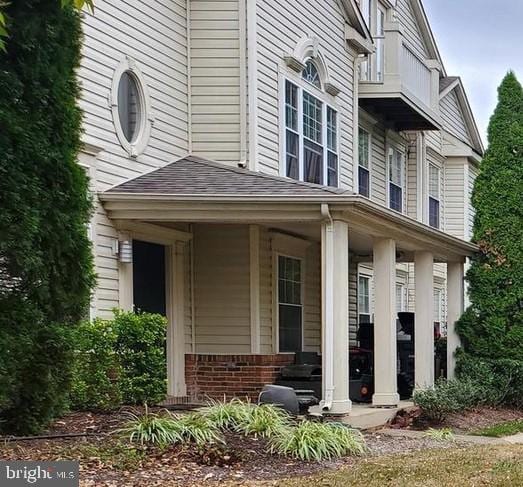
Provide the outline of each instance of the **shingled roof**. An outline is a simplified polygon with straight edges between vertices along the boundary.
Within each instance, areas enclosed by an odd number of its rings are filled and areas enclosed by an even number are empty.
[[[109,189],[106,193],[116,194],[178,195],[205,196],[214,195],[223,196],[228,195],[275,196],[317,196],[352,195],[353,193],[347,190],[297,181],[291,179],[274,176],[213,162],[193,156],[188,156],[175,162]]]

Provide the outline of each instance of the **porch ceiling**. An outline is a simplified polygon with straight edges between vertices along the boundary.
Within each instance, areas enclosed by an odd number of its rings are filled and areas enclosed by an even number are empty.
[[[259,224],[304,236],[315,240],[319,238],[320,223],[330,217],[347,221],[350,227],[351,239],[351,250],[364,257],[368,254],[374,238],[392,238],[396,240],[401,260],[411,260],[413,252],[420,250],[430,250],[438,261],[460,261],[478,251],[476,246],[435,229],[346,190],[304,183],[213,163],[190,157],[106,191],[99,196],[109,217],[114,220],[146,222],[160,224],[168,222],[191,223],[228,223]]]

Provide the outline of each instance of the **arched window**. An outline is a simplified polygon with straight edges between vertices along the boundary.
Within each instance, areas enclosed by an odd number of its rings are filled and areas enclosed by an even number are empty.
[[[307,61],[305,68],[302,73],[302,78],[306,81],[310,83],[320,89],[321,89],[321,81],[319,72],[315,64],[311,61]]]

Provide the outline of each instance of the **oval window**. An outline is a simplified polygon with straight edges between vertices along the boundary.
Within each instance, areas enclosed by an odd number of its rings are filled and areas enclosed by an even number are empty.
[[[139,89],[137,80],[131,72],[127,71],[121,75],[118,87],[118,112],[119,120],[124,136],[129,143],[134,143],[138,136],[141,124],[141,119],[143,115]]]

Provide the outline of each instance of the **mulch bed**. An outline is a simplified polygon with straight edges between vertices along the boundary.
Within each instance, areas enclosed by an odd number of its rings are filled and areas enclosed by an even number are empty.
[[[334,461],[316,462],[305,462],[271,454],[266,440],[226,433],[226,447],[213,447],[200,451],[195,447],[172,447],[165,450],[152,449],[144,450],[120,440],[116,432],[128,418],[127,412],[123,410],[112,414],[72,413],[53,424],[49,434],[90,433],[85,437],[45,440],[13,441],[0,443],[0,460],[33,460],[80,459],[82,487],[115,486],[121,487],[134,486],[193,486],[213,484],[244,485],[251,481],[262,480],[273,480],[314,474],[322,471],[351,465],[362,460],[349,457]],[[446,444],[429,439],[391,438],[377,433],[366,434],[365,438],[370,449],[370,456],[388,455],[432,448],[441,448]]]
[[[519,410],[504,408],[498,408],[483,407],[458,413],[450,414],[443,423],[432,423],[422,420],[419,408],[413,408],[400,412],[390,425],[395,429],[405,429],[424,430],[430,427],[445,428],[450,428],[456,433],[467,434],[491,426],[501,423],[514,420],[523,419],[523,411]]]

